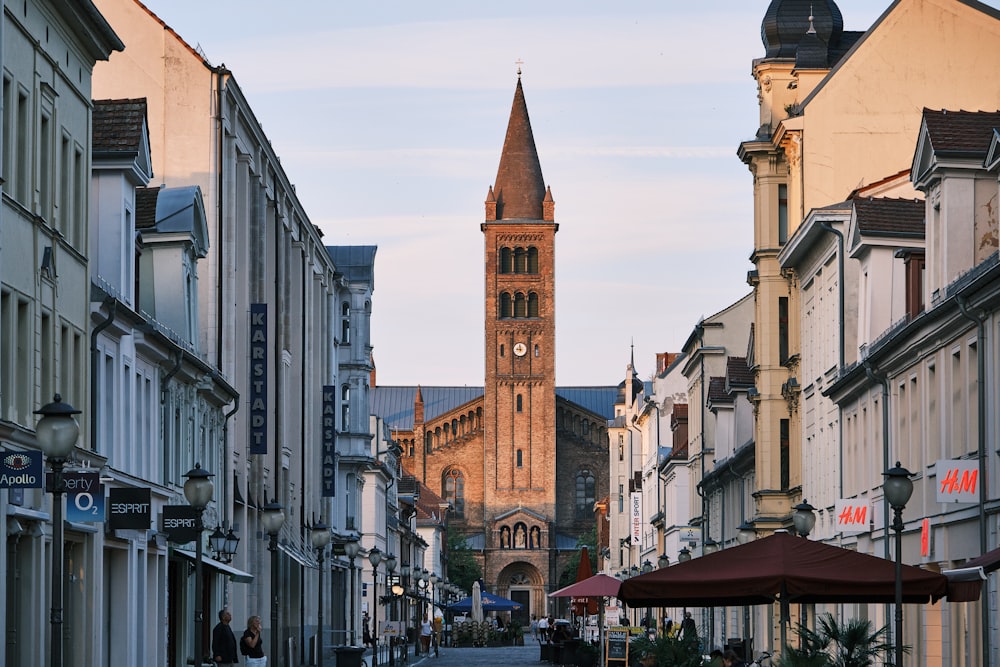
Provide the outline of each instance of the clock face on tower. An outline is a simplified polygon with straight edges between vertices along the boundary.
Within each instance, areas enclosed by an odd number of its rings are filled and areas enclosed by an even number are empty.
[[[521,342],[517,342],[513,347],[513,351],[516,356],[520,357],[526,355],[527,348],[525,344]]]

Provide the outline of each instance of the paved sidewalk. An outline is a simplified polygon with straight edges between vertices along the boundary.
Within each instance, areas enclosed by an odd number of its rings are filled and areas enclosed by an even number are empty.
[[[405,664],[397,661],[394,667],[498,667],[515,667],[524,666],[539,667],[540,647],[536,642],[525,642],[525,646],[516,646],[481,648],[465,647],[442,647],[437,658],[434,654],[414,656],[411,647]],[[363,654],[364,664],[368,667],[375,667],[372,662],[372,653],[370,649]],[[324,667],[337,667],[335,659],[331,658],[324,661]],[[390,667],[384,661],[376,667]]]

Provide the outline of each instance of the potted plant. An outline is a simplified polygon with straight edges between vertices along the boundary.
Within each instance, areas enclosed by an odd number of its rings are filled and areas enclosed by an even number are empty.
[[[583,642],[576,647],[575,656],[575,663],[576,667],[595,667],[599,656],[599,651],[598,646],[590,642]]]

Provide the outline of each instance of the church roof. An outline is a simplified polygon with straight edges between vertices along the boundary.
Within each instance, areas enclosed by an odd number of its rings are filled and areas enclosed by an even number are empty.
[[[524,219],[543,220],[543,201],[547,195],[525,101],[520,77],[517,84],[496,180],[491,196],[496,198],[497,206],[496,216],[498,220]]]
[[[414,427],[414,403],[418,390],[422,393],[424,405],[424,417],[426,421],[431,421],[448,412],[480,398],[484,395],[484,387],[375,386],[370,393],[370,412],[383,418],[392,430],[408,431]],[[614,417],[614,399],[617,391],[615,387],[592,386],[588,387],[556,387],[557,397],[607,419]]]

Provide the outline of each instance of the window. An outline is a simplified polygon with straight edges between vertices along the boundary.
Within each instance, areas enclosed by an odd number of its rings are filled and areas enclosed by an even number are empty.
[[[516,248],[514,252],[514,273],[527,273],[527,251],[523,248]]]
[[[342,319],[341,326],[341,344],[350,344],[350,304],[347,302],[343,302],[341,310],[341,315]]]
[[[788,236],[788,202],[787,185],[778,185],[778,242],[783,245],[787,242]]]
[[[425,453],[429,454],[433,452],[433,434],[429,432],[425,434],[425,448],[424,446]]]
[[[450,503],[453,510],[457,516],[464,517],[464,477],[460,470],[454,468],[450,468],[445,472],[442,487],[443,491],[442,495],[444,499]]]
[[[511,273],[513,268],[513,259],[511,251],[507,246],[500,249],[499,273],[504,274]]]
[[[516,399],[516,410],[518,413],[522,412],[523,408],[523,401],[522,396],[521,394],[517,394]]]
[[[341,421],[341,432],[350,432],[350,386],[345,384],[342,388],[341,403],[342,416]]]
[[[350,473],[346,475],[345,512],[345,528],[348,530],[357,530],[356,512],[357,502],[356,498],[357,490],[357,480],[354,473]]]
[[[780,422],[780,433],[779,437],[780,447],[780,490],[787,491],[790,486],[790,453],[789,430],[789,419],[782,419]]]
[[[521,449],[516,450],[516,467],[521,468],[523,467],[523,453]]]
[[[788,361],[789,351],[789,336],[788,297],[779,297],[778,302],[778,335],[779,357],[779,363],[784,364]]]
[[[500,311],[499,318],[511,318],[513,315],[513,311],[511,295],[505,292],[500,295]]]
[[[539,316],[539,301],[537,293],[531,292],[528,296],[527,313],[527,317],[535,318]]]
[[[527,273],[538,274],[538,250],[534,247],[529,247],[527,253]]]
[[[534,347],[534,355],[536,358],[540,356],[540,350],[539,345],[535,344]]]
[[[588,470],[584,469],[579,472],[576,479],[576,519],[584,519],[590,517],[593,512],[593,507],[595,500],[595,479],[592,473]]]
[[[514,318],[523,318],[527,316],[527,301],[525,295],[522,293],[517,293],[514,298]]]

